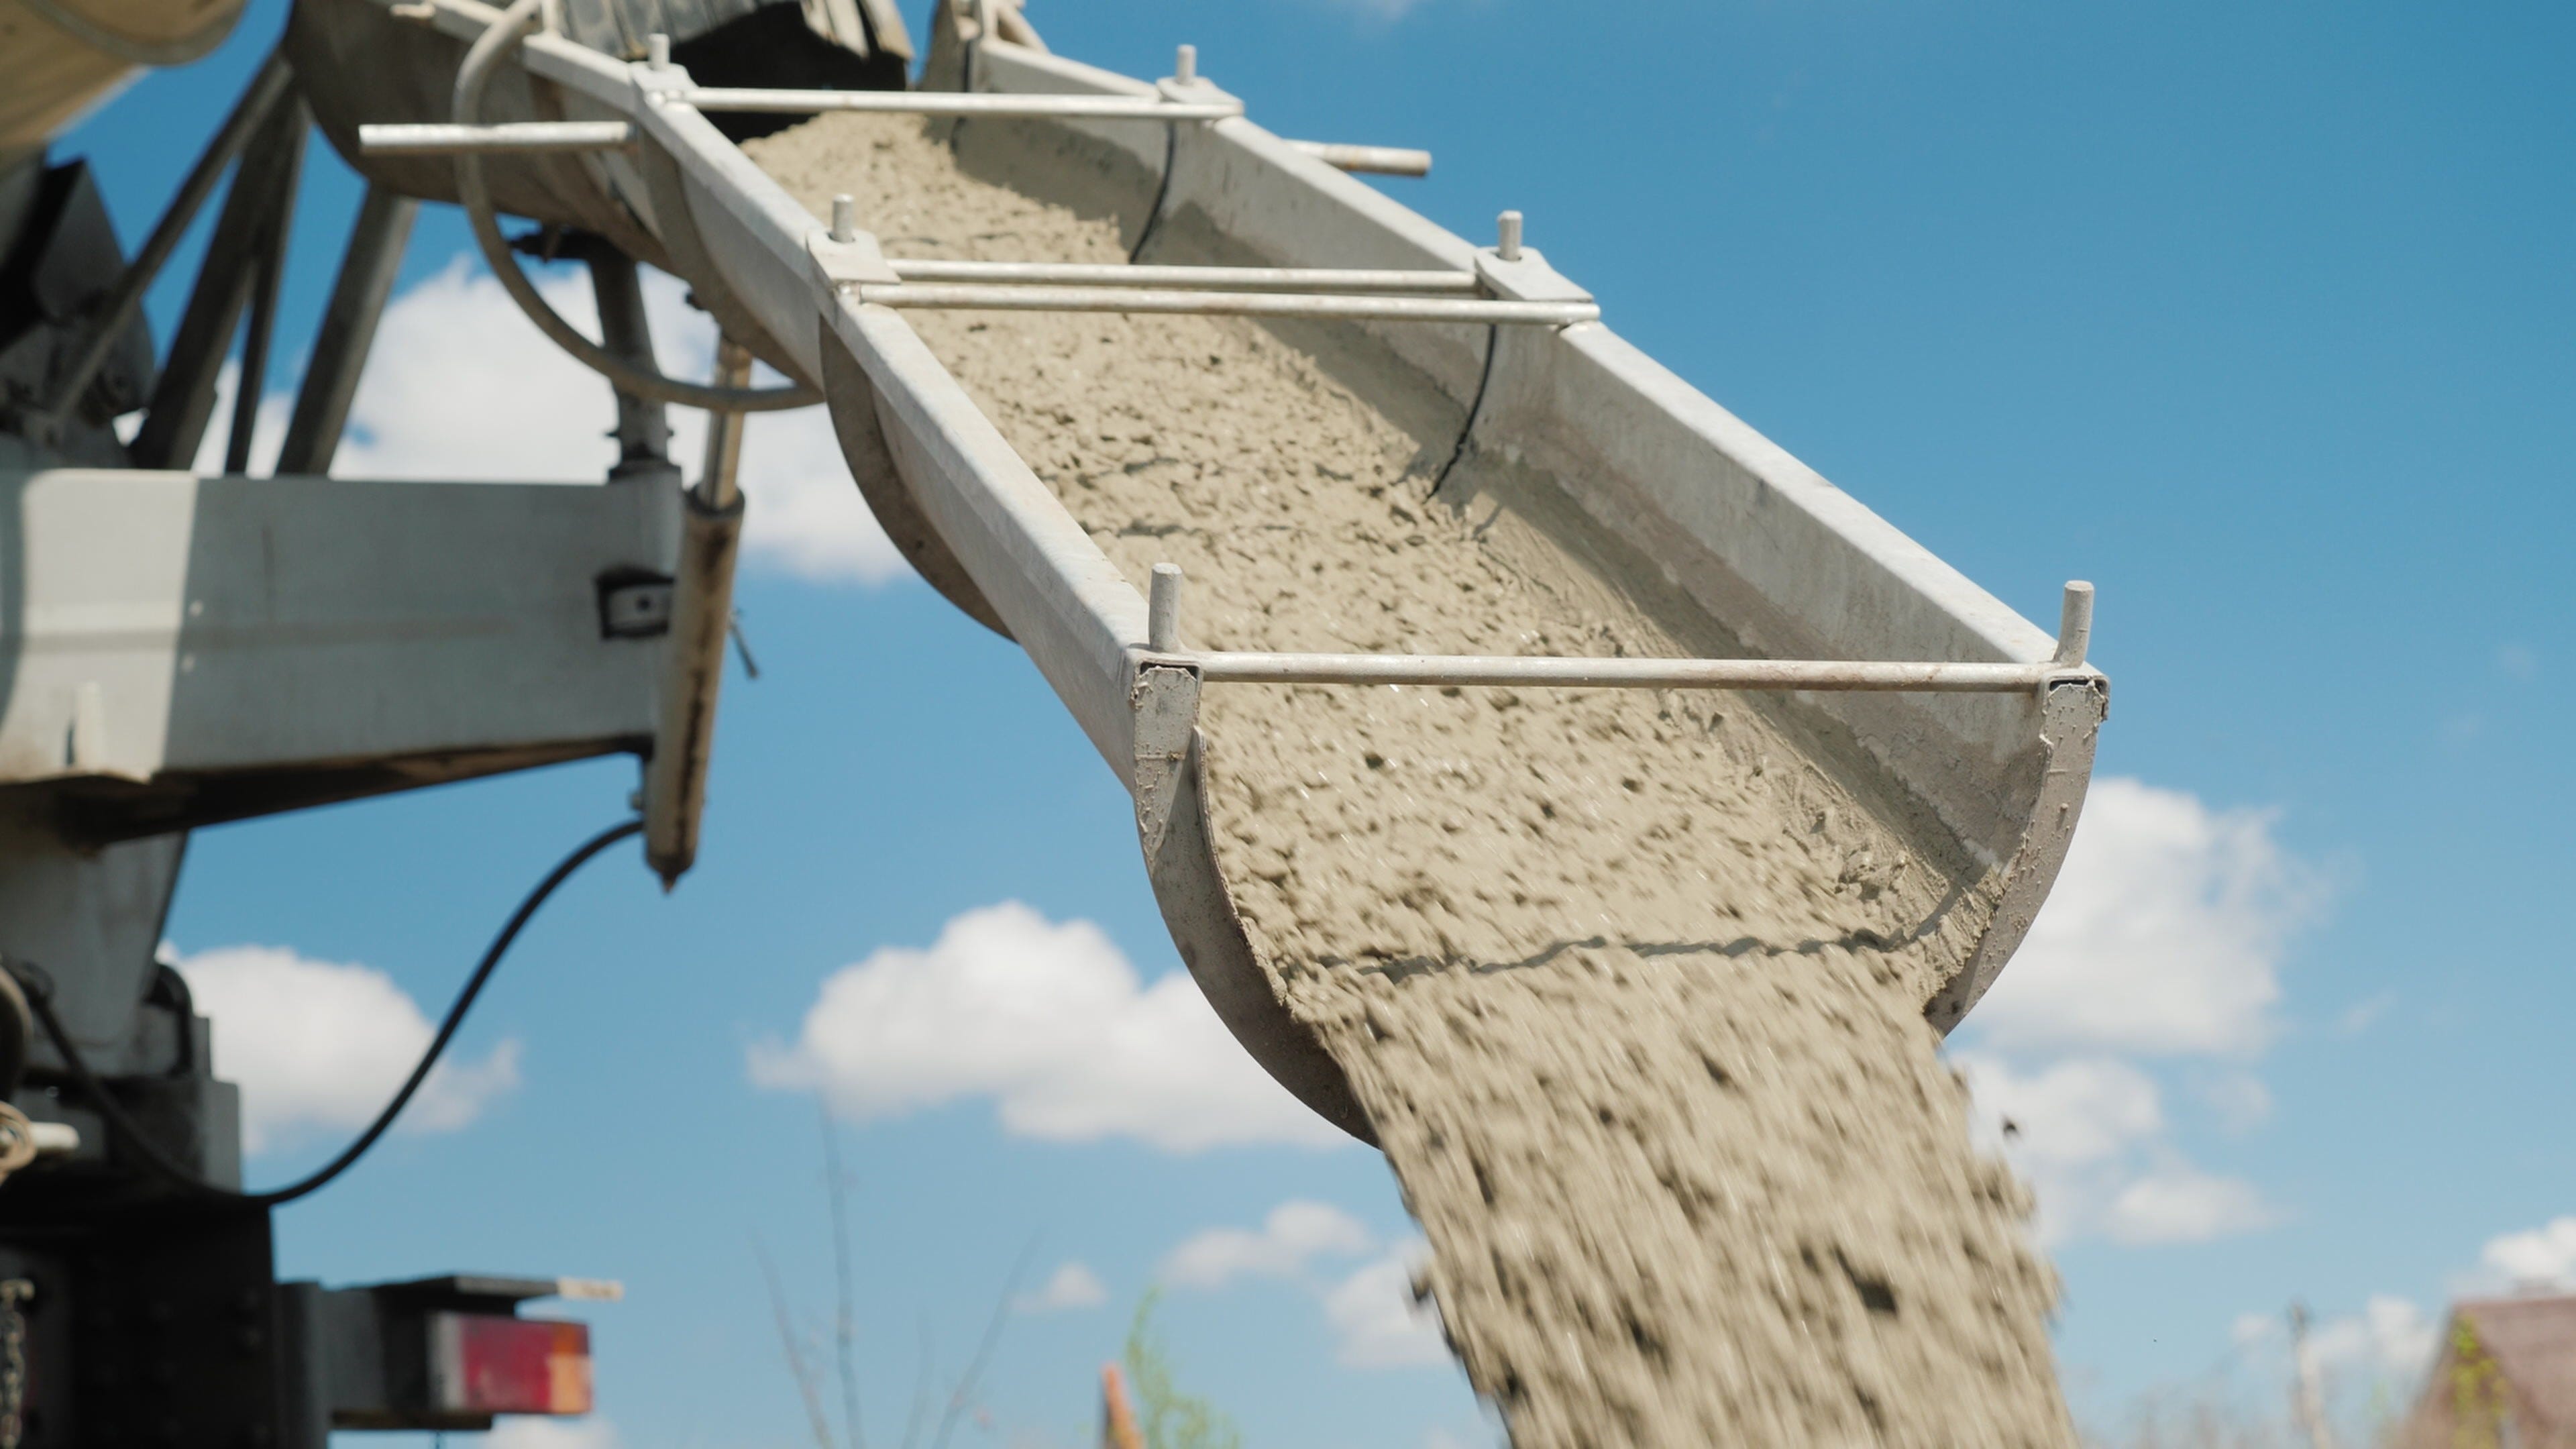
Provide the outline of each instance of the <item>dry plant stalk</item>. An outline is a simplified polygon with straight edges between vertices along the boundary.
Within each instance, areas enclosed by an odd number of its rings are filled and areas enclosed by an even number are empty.
[[[1101,1449],[1144,1449],[1125,1390],[1121,1371],[1115,1361],[1102,1366],[1103,1415]]]

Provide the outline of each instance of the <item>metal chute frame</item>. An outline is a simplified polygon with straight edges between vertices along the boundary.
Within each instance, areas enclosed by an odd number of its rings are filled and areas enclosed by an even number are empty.
[[[1916,815],[1988,871],[1998,905],[1961,969],[1931,995],[1926,1016],[1946,1031],[1983,995],[2019,943],[2063,860],[2088,781],[2108,680],[2086,661],[2074,605],[2057,637],[2031,624],[1599,324],[1567,312],[1488,320],[1348,308],[1331,313],[1435,383],[1468,419],[1460,447],[1505,451],[1558,478],[1585,480],[1573,502],[1740,638],[1753,658],[1808,670],[1713,669],[1702,685],[1797,690],[1792,707],[1850,742]],[[1282,669],[1315,677],[1383,678],[1385,668],[1472,669],[1494,661],[1351,664],[1308,656],[1229,658],[1156,649],[1146,598],[1095,545],[900,317],[906,280],[867,234],[825,226],[728,142],[695,101],[743,105],[740,93],[701,94],[680,68],[623,62],[540,33],[515,51],[523,76],[492,121],[625,122],[632,144],[579,158],[602,194],[578,205],[620,207],[729,328],[785,372],[822,383],[853,471],[890,532],[950,599],[1019,642],[1134,797],[1141,845],[1174,941],[1217,1013],[1262,1065],[1319,1113],[1363,1137],[1368,1130],[1338,1071],[1270,991],[1215,862],[1202,791],[1196,700],[1201,688]],[[1195,75],[1148,85],[1047,54],[1026,29],[970,34],[952,10],[932,39],[931,76],[953,83],[971,72],[976,96],[925,98],[921,110],[1017,115],[1127,154],[1157,186],[1152,222],[1190,208],[1263,267],[1434,271],[1468,275],[1494,301],[1588,309],[1592,299],[1510,236],[1478,249],[1242,117],[1240,103]],[[419,24],[461,46],[499,17],[475,0],[428,0],[394,21],[382,0],[306,0],[299,12]]]

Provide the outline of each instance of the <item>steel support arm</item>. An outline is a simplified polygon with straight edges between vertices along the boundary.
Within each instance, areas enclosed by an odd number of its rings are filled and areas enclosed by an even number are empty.
[[[371,184],[365,194],[319,329],[274,471],[284,474],[321,474],[329,472],[378,325],[396,279],[419,205],[415,200]]]
[[[130,456],[145,467],[186,467],[192,462],[211,419],[218,374],[251,293],[255,273],[270,244],[272,220],[288,202],[310,119],[299,97],[288,95],[269,113],[248,145],[214,229],[193,290]]]

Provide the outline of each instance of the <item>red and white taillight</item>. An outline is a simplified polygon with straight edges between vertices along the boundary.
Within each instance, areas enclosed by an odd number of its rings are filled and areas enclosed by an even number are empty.
[[[467,1414],[579,1415],[594,1407],[588,1325],[477,1313],[441,1312],[429,1316],[430,1398],[437,1411]]]
[[[280,1329],[290,1365],[291,1410],[302,1423],[334,1429],[488,1431],[502,1415],[582,1415],[594,1410],[590,1330],[584,1323],[518,1316],[520,1306],[544,1298],[615,1302],[623,1292],[614,1282],[460,1274],[332,1290],[310,1282],[280,1284]]]

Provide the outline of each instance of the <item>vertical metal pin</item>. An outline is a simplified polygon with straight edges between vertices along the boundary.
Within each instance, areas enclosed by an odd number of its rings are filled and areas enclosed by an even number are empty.
[[[654,32],[647,37],[647,63],[652,70],[660,71],[669,69],[671,45],[670,38],[666,33]]]
[[[1523,226],[1523,214],[1515,210],[1507,210],[1500,213],[1498,220],[1497,254],[1500,260],[1508,262],[1521,260]]]
[[[1179,627],[1183,574],[1177,565],[1166,562],[1153,565],[1149,589],[1148,648],[1157,653],[1175,653],[1180,650]]]
[[[2062,601],[2061,622],[2053,663],[2071,667],[2085,663],[2091,633],[2095,590],[2091,582],[2071,581],[2065,585]]]
[[[830,238],[835,242],[844,243],[854,242],[857,238],[856,209],[854,197],[848,194],[837,194],[832,198],[831,209]]]
[[[1182,84],[1188,84],[1197,80],[1197,48],[1191,44],[1178,45],[1173,79]]]

